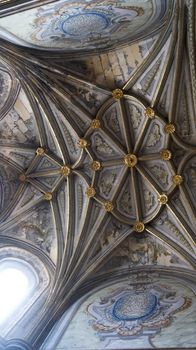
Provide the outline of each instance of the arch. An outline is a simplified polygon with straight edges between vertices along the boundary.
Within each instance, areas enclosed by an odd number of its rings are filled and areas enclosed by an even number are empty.
[[[58,346],[62,349],[74,349],[73,345],[74,341],[79,344],[81,340],[77,338],[73,331],[75,321],[81,327],[76,329],[80,337],[80,330],[84,327],[87,333],[90,331],[86,338],[93,334],[101,337],[101,349],[110,348],[106,346],[108,339],[118,338],[124,341],[125,348],[132,348],[131,342],[127,343],[128,340],[134,341],[133,344],[136,346],[135,342],[137,337],[141,340],[148,333],[152,332],[148,340],[143,341],[142,346],[146,348],[151,347],[151,337],[169,330],[170,324],[175,324],[175,320],[181,318],[181,312],[187,313],[189,318],[196,303],[196,287],[194,281],[196,272],[185,269],[160,267],[141,266],[140,268],[136,267],[131,271],[126,268],[116,271],[112,271],[106,274],[97,275],[94,279],[88,282],[88,287],[85,294],[67,311],[53,329],[41,348],[43,350],[58,350]],[[109,328],[109,320],[112,315],[115,302],[130,293],[131,297],[129,301],[135,301],[135,287],[139,296],[145,296],[145,301],[149,301],[149,305],[146,304],[146,308],[150,307],[150,300],[147,299],[145,293],[151,289],[151,292],[157,299],[151,314],[147,315],[147,311],[143,320],[138,317],[133,322],[138,323],[139,327],[135,330],[135,334],[123,335],[122,330],[118,330],[119,334],[115,333],[114,325],[120,323],[116,320],[112,320],[111,330],[107,330],[107,325]],[[105,304],[107,311],[104,315],[110,313],[107,320],[101,324],[105,316],[101,319],[101,313]],[[169,314],[164,309],[163,304],[172,302],[173,303]],[[157,322],[158,308],[163,310],[167,316],[159,315],[161,322]],[[175,347],[180,347],[176,339],[173,339]],[[117,350],[114,343],[112,343],[111,348]],[[82,340],[85,350],[85,339],[85,335]],[[160,348],[165,348],[164,344],[156,347]],[[91,344],[95,345],[95,341],[91,339]],[[121,325],[127,321],[120,320]],[[156,339],[157,344],[163,340]],[[123,342],[119,346],[123,350]],[[186,346],[193,346],[186,342]],[[71,345],[70,338],[74,339]],[[86,292],[90,288],[92,288],[90,292]],[[67,339],[65,333],[68,332]],[[66,338],[66,348],[64,344]],[[179,324],[183,325],[180,320]],[[81,316],[83,320],[81,323]],[[123,326],[128,327],[128,325]]]
[[[50,284],[51,278],[49,272],[39,258],[32,253],[25,250],[21,248],[17,248],[12,246],[5,246],[0,248],[0,274],[2,270],[3,271],[12,269],[22,273],[27,278],[28,282],[28,289],[27,293],[24,297],[11,313],[11,310],[9,314],[1,323],[1,336],[7,339],[9,339],[18,334],[17,328],[21,321],[24,322],[29,316],[33,311],[36,307],[37,302],[44,297],[44,294],[48,288]]]

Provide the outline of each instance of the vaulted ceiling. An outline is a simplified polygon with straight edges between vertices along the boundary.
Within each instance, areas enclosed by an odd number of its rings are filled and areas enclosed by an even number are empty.
[[[194,270],[195,264],[196,160],[196,125],[195,54],[194,1],[117,1],[114,6],[112,1],[61,1],[56,2],[47,1],[41,6],[29,10],[21,1],[20,13],[13,14],[16,3],[10,0],[10,8],[0,4],[0,33],[1,37],[0,62],[0,246],[10,245],[31,251],[49,262],[54,272],[49,295],[44,311],[39,316],[44,325],[37,336],[34,329],[29,337],[38,347],[55,322],[72,303],[89,289],[93,280],[112,268],[159,265]],[[139,250],[147,253],[138,258],[133,254]]]

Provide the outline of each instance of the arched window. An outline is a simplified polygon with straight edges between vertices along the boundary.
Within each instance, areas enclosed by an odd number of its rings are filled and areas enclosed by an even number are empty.
[[[1,261],[0,266],[0,326],[4,324],[11,315],[16,312],[19,307],[26,301],[34,289],[38,282],[35,273],[30,265],[23,261],[16,259],[9,258]]]
[[[34,320],[40,307],[44,302],[47,296],[48,287],[50,283],[51,271],[47,268],[39,257],[28,251],[21,248],[17,248],[12,246],[7,246],[5,247],[0,247],[0,336],[5,340],[19,337],[22,338],[29,330],[30,325]]]

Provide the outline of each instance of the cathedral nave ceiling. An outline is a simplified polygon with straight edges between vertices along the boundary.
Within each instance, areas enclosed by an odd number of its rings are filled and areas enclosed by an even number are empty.
[[[57,297],[60,313],[67,307],[78,291],[85,288],[98,271],[100,274],[113,268],[156,265],[193,270],[195,265],[196,161],[195,82],[195,58],[192,52],[194,47],[192,22],[190,9],[195,3],[190,0],[188,8],[178,2],[148,1],[126,1],[126,7],[121,0],[114,7],[110,1],[70,2],[66,9],[64,0],[9,16],[9,23],[5,17],[0,19],[1,34],[0,99],[0,230],[1,245],[27,243],[51,259],[55,272],[51,295],[50,311],[55,313],[52,301]],[[92,36],[87,41],[87,34],[96,19],[97,31],[103,32],[103,38]],[[79,41],[80,21],[85,21],[86,30]],[[12,20],[21,23],[13,33]],[[184,9],[187,13],[187,24],[184,23]],[[23,31],[28,20],[29,27]],[[152,14],[152,5],[156,10]]]

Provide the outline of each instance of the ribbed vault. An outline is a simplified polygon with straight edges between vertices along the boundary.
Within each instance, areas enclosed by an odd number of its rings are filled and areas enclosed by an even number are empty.
[[[137,239],[148,240],[168,254],[174,254],[179,264],[193,271],[195,264],[195,241],[196,155],[195,84],[194,29],[191,25],[194,2],[190,1],[185,9],[185,2],[170,2],[174,7],[150,47],[149,52],[130,74],[129,78],[117,84],[100,85],[92,79],[85,79],[85,73],[77,73],[68,53],[52,53],[19,47],[1,38],[0,95],[0,188],[1,192],[0,203],[0,242],[3,246],[11,239],[17,244],[28,244],[29,249],[37,249],[55,265],[54,277],[47,301],[27,338],[37,349],[55,323],[70,305],[88,290],[90,281],[99,273],[107,268],[107,264],[126,247],[132,255],[132,244],[137,244]],[[185,24],[185,10],[189,13]],[[181,70],[182,63],[186,69]]]

